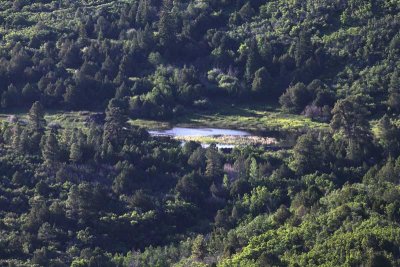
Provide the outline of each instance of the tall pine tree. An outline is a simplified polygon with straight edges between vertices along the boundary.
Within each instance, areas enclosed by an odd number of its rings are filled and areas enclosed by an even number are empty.
[[[43,107],[40,102],[36,101],[32,106],[28,114],[28,126],[32,133],[36,133],[43,134],[46,126],[46,122],[44,118],[44,111]]]
[[[160,42],[161,45],[167,49],[171,48],[174,43],[175,43],[177,31],[176,27],[176,23],[175,19],[172,14],[172,2],[169,0],[165,0],[163,6],[163,8],[160,15],[160,19],[158,25],[158,34]]]
[[[387,104],[389,108],[393,111],[397,113],[400,111],[400,76],[399,71],[395,71],[392,75],[390,80],[389,89],[389,94]]]
[[[103,146],[108,146],[108,142],[114,147],[118,147],[122,145],[125,139],[127,127],[128,127],[127,122],[128,119],[127,114],[127,105],[126,101],[119,99],[115,99],[110,100],[109,104],[106,111],[106,117],[104,126],[103,139]]]
[[[42,149],[42,153],[44,161],[48,164],[52,164],[60,159],[60,149],[58,141],[56,136],[54,133],[50,133],[46,138],[44,145]]]

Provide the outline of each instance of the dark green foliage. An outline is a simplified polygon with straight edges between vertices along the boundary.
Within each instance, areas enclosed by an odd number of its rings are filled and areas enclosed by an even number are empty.
[[[332,111],[333,117],[330,126],[335,133],[343,136],[343,140],[346,146],[346,156],[350,159],[356,159],[360,160],[367,156],[371,140],[370,126],[367,117],[368,111],[366,107],[365,99],[359,96],[352,96],[338,101]]]
[[[310,101],[311,99],[310,94],[306,87],[303,83],[297,83],[297,84],[288,88],[284,94],[280,97],[279,102],[284,110],[291,113],[300,113]]]
[[[312,172],[322,167],[321,164],[322,154],[319,146],[319,142],[315,135],[309,133],[298,138],[297,142],[293,149],[293,158],[291,162],[292,167],[296,173],[303,175],[307,173]]]
[[[174,44],[177,32],[176,22],[176,18],[173,13],[172,8],[172,1],[168,0],[165,0],[163,4],[162,10],[160,15],[160,19],[158,23],[158,34],[160,42],[161,45],[168,49],[171,49]]]
[[[28,122],[29,130],[30,130],[32,134],[43,134],[46,124],[46,122],[44,118],[44,111],[43,107],[40,102],[35,102],[29,111],[28,116]]]
[[[60,158],[60,150],[57,138],[55,134],[54,133],[50,133],[49,135],[44,137],[44,145],[42,149],[43,158],[45,162],[51,165],[58,161]]]
[[[110,144],[113,146],[120,146],[125,138],[125,127],[127,127],[127,105],[125,101],[117,99],[112,99],[109,104],[106,111],[106,116],[104,128],[103,139],[103,144],[108,145],[106,144]]]
[[[0,266],[400,266],[400,200],[400,143],[399,138],[400,86],[399,64],[400,46],[399,1],[170,1],[105,1],[101,0],[75,1],[34,1],[19,0],[0,2],[1,43],[0,54],[0,87],[1,107],[5,113],[30,109],[27,115],[3,121],[0,127]],[[283,132],[280,146],[253,146],[218,149],[215,145],[205,148],[190,141],[183,146],[173,139],[150,137],[147,131],[130,126],[129,120],[139,118],[174,121],[177,117],[222,103],[232,105],[242,102],[276,107],[278,96],[283,112],[301,114],[311,119],[330,123],[330,127],[305,130],[288,137]],[[44,121],[45,110],[105,110],[105,119],[78,126],[60,128]]]
[[[394,157],[398,156],[398,155],[400,151],[400,145],[397,140],[397,136],[399,135],[399,130],[397,126],[393,124],[389,117],[385,114],[379,121],[379,127],[381,131],[379,138],[380,143],[385,151],[391,156]]]
[[[390,80],[389,89],[389,95],[387,103],[389,107],[389,108],[398,113],[400,110],[400,77],[398,69],[397,71],[393,73]]]
[[[221,176],[222,172],[222,164],[221,159],[219,154],[214,147],[210,146],[206,153],[206,166],[205,175],[212,178],[217,178]]]
[[[252,92],[256,94],[258,96],[264,96],[269,97],[274,96],[274,88],[273,86],[271,77],[265,67],[261,68],[255,72],[254,78],[252,84]]]
[[[312,3],[315,8],[309,8],[310,3],[248,1],[197,3],[192,1],[184,2],[139,0],[131,3],[92,1],[85,3],[80,1],[68,6],[58,1],[49,1],[32,5],[25,1],[12,5],[5,3],[1,5],[3,12],[1,23],[5,25],[3,34],[4,44],[0,54],[0,84],[1,104],[2,108],[27,107],[39,99],[45,107],[73,109],[104,109],[111,98],[124,96],[132,98],[139,97],[143,100],[144,112],[134,112],[135,117],[170,118],[175,110],[194,106],[194,102],[207,97],[228,97],[233,101],[237,101],[237,96],[246,96],[255,91],[261,100],[284,94],[287,88],[300,82],[307,85],[315,79],[319,79],[333,89],[334,98],[363,93],[378,99],[387,99],[382,104],[398,114],[398,63],[400,38],[398,32],[398,8],[395,3],[388,3],[380,0],[375,3],[347,2],[342,4],[332,3],[325,5]],[[197,82],[178,85],[168,77],[168,72],[158,74],[157,70],[162,65],[179,72],[183,68],[195,68]],[[310,95],[306,102],[312,102],[320,108],[333,105],[324,91]],[[286,101],[282,101],[283,107],[292,112],[301,112],[304,108],[302,101],[298,102],[286,93]],[[205,77],[217,69],[219,73],[213,82],[220,90],[208,90],[211,84]],[[162,86],[156,76],[163,76],[171,85],[160,90],[151,90]],[[196,91],[189,100],[185,99],[189,91]],[[163,98],[164,107],[157,98]],[[146,94],[152,91],[152,97]]]

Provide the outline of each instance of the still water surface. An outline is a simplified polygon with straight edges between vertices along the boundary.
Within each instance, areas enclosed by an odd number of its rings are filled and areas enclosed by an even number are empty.
[[[173,137],[186,136],[190,137],[191,136],[201,137],[202,136],[248,136],[251,134],[248,132],[244,131],[227,129],[209,128],[192,128],[174,127],[174,128],[166,130],[155,130],[149,131],[150,134],[154,136],[169,136]]]

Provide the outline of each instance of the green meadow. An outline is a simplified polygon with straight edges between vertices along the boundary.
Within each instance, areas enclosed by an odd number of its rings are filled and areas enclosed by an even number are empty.
[[[314,121],[304,116],[300,115],[287,114],[273,107],[257,105],[255,106],[222,104],[218,103],[214,109],[204,110],[187,109],[184,113],[169,120],[163,120],[131,119],[129,122],[133,125],[142,127],[148,129],[167,129],[174,126],[187,127],[208,127],[244,130],[254,132],[304,132],[310,129],[322,129],[328,127],[327,123],[322,123]],[[88,111],[47,111],[45,118],[48,123],[56,123],[65,128],[77,128],[84,127],[87,117],[96,112]],[[17,110],[14,112],[0,113],[0,121],[6,121],[10,115],[14,115],[21,119],[26,119],[26,111],[22,110]]]
[[[301,115],[286,114],[275,108],[258,106],[235,105],[217,104],[218,108],[205,111],[191,110],[187,110],[184,115],[177,116],[171,120],[167,121],[146,120],[142,119],[133,120],[129,121],[134,125],[140,126],[149,129],[167,129],[173,126],[188,127],[209,127],[235,129],[257,132],[265,131],[278,132],[282,131],[287,132],[303,132],[309,129],[322,129],[328,127],[328,124],[313,121]]]

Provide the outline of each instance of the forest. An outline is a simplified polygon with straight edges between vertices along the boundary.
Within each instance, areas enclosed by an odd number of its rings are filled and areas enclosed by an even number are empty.
[[[195,267],[340,266],[359,267],[400,266],[400,0],[26,0],[0,1],[0,266],[147,267]],[[150,125],[168,125],[178,122],[188,124],[189,118],[192,125],[225,125],[266,135],[275,134],[278,144],[240,144],[228,149],[195,141],[182,142],[173,138],[150,135]],[[71,120],[54,120],[59,114],[72,116]],[[240,114],[230,114],[242,107]]]

